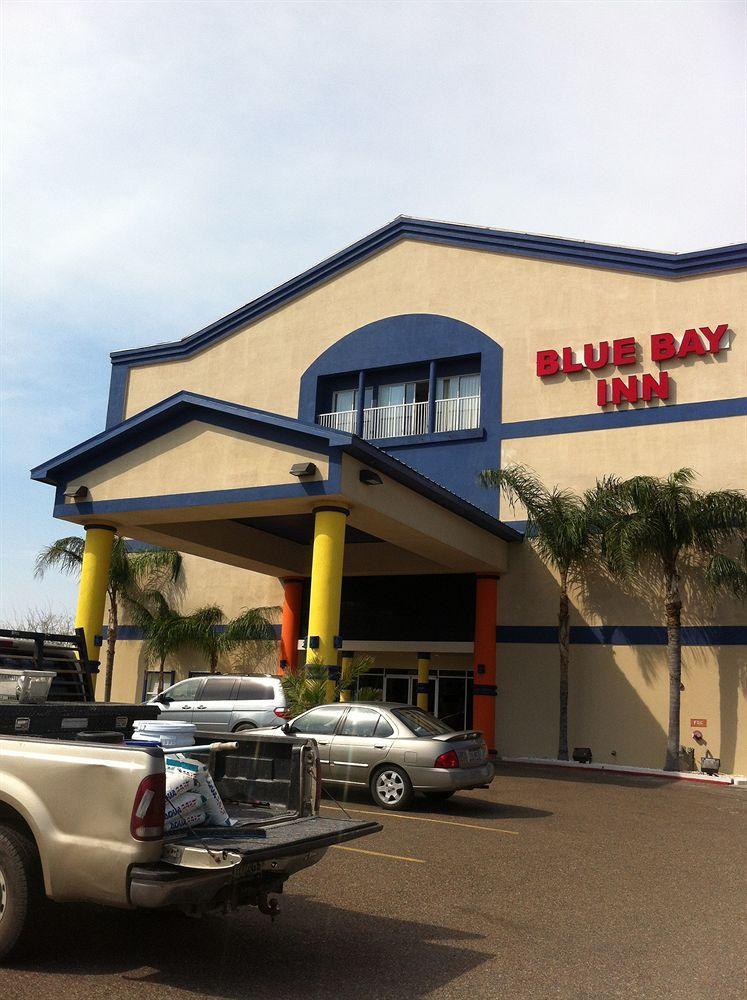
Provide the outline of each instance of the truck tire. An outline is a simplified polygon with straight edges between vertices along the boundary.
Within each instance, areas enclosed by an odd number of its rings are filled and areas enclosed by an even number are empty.
[[[4,960],[22,940],[23,932],[33,924],[33,916],[43,898],[42,882],[38,855],[35,844],[27,835],[10,825],[0,823],[0,962]]]

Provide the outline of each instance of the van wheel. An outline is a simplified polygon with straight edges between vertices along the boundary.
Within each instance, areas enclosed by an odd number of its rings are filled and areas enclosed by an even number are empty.
[[[254,724],[250,723],[242,723],[234,728],[233,732],[236,733],[248,732],[256,729],[257,728]]]
[[[408,808],[412,803],[414,796],[412,784],[406,772],[397,766],[391,765],[384,765],[373,774],[370,783],[370,791],[375,803],[382,808],[388,810],[400,810]]]
[[[24,931],[31,928],[35,914],[43,898],[43,887],[37,850],[32,840],[14,827],[0,823],[0,962],[21,942]]]

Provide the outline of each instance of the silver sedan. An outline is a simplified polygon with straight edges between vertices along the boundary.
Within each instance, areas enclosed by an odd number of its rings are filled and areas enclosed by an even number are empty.
[[[375,802],[385,810],[405,809],[410,805],[417,790],[434,799],[446,800],[456,791],[489,786],[495,774],[482,734],[475,731],[456,732],[434,716],[413,706],[403,704],[371,702],[367,703],[336,703],[315,707],[282,726],[285,732],[314,738],[319,745],[323,781],[340,785],[367,786]]]

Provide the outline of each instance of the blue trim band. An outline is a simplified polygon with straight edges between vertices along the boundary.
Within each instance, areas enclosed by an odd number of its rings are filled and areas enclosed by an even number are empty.
[[[404,239],[560,262],[672,278],[678,278],[720,270],[734,269],[747,265],[747,243],[681,254],[639,250],[573,240],[418,219],[400,216],[390,223],[205,328],[176,342],[114,352],[111,356],[113,364],[147,363],[189,355],[251,321],[264,315],[387,247]]]
[[[126,641],[141,641],[145,638],[142,628],[134,625],[119,625],[117,631],[117,638]],[[281,625],[274,625],[272,626],[276,639],[279,639],[281,634]],[[226,625],[220,625],[215,627],[216,632],[221,633],[225,631]],[[106,639],[108,635],[108,627],[104,625],[103,632],[103,638]]]
[[[691,403],[684,403],[609,412],[598,412],[561,417],[503,423],[500,435],[505,439],[514,439],[589,431],[618,429],[636,426],[684,422],[747,415],[747,397],[732,398]]]
[[[644,645],[665,646],[667,641],[666,627],[661,626],[570,626],[570,641],[572,645],[612,645],[633,646]],[[681,639],[683,646],[702,646],[747,645],[747,626],[682,626]],[[497,643],[536,644],[558,644],[558,626],[497,626]]]
[[[571,626],[571,644],[577,645],[666,646],[666,628],[657,626]],[[702,646],[738,646],[747,645],[747,626],[684,626],[682,630],[682,644],[689,647]],[[558,640],[556,626],[497,626],[497,643],[534,644],[556,645]],[[118,627],[118,638],[125,640],[141,640],[143,636],[142,630],[132,625],[123,625]],[[274,627],[278,639],[280,635],[280,625]],[[103,631],[104,639],[107,635],[106,625]]]

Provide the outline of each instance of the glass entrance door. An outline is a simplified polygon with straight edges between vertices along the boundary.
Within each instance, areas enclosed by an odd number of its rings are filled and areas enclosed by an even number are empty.
[[[414,677],[411,675],[387,674],[385,676],[384,701],[395,702],[406,704],[416,704],[416,699],[414,698],[415,690]]]

